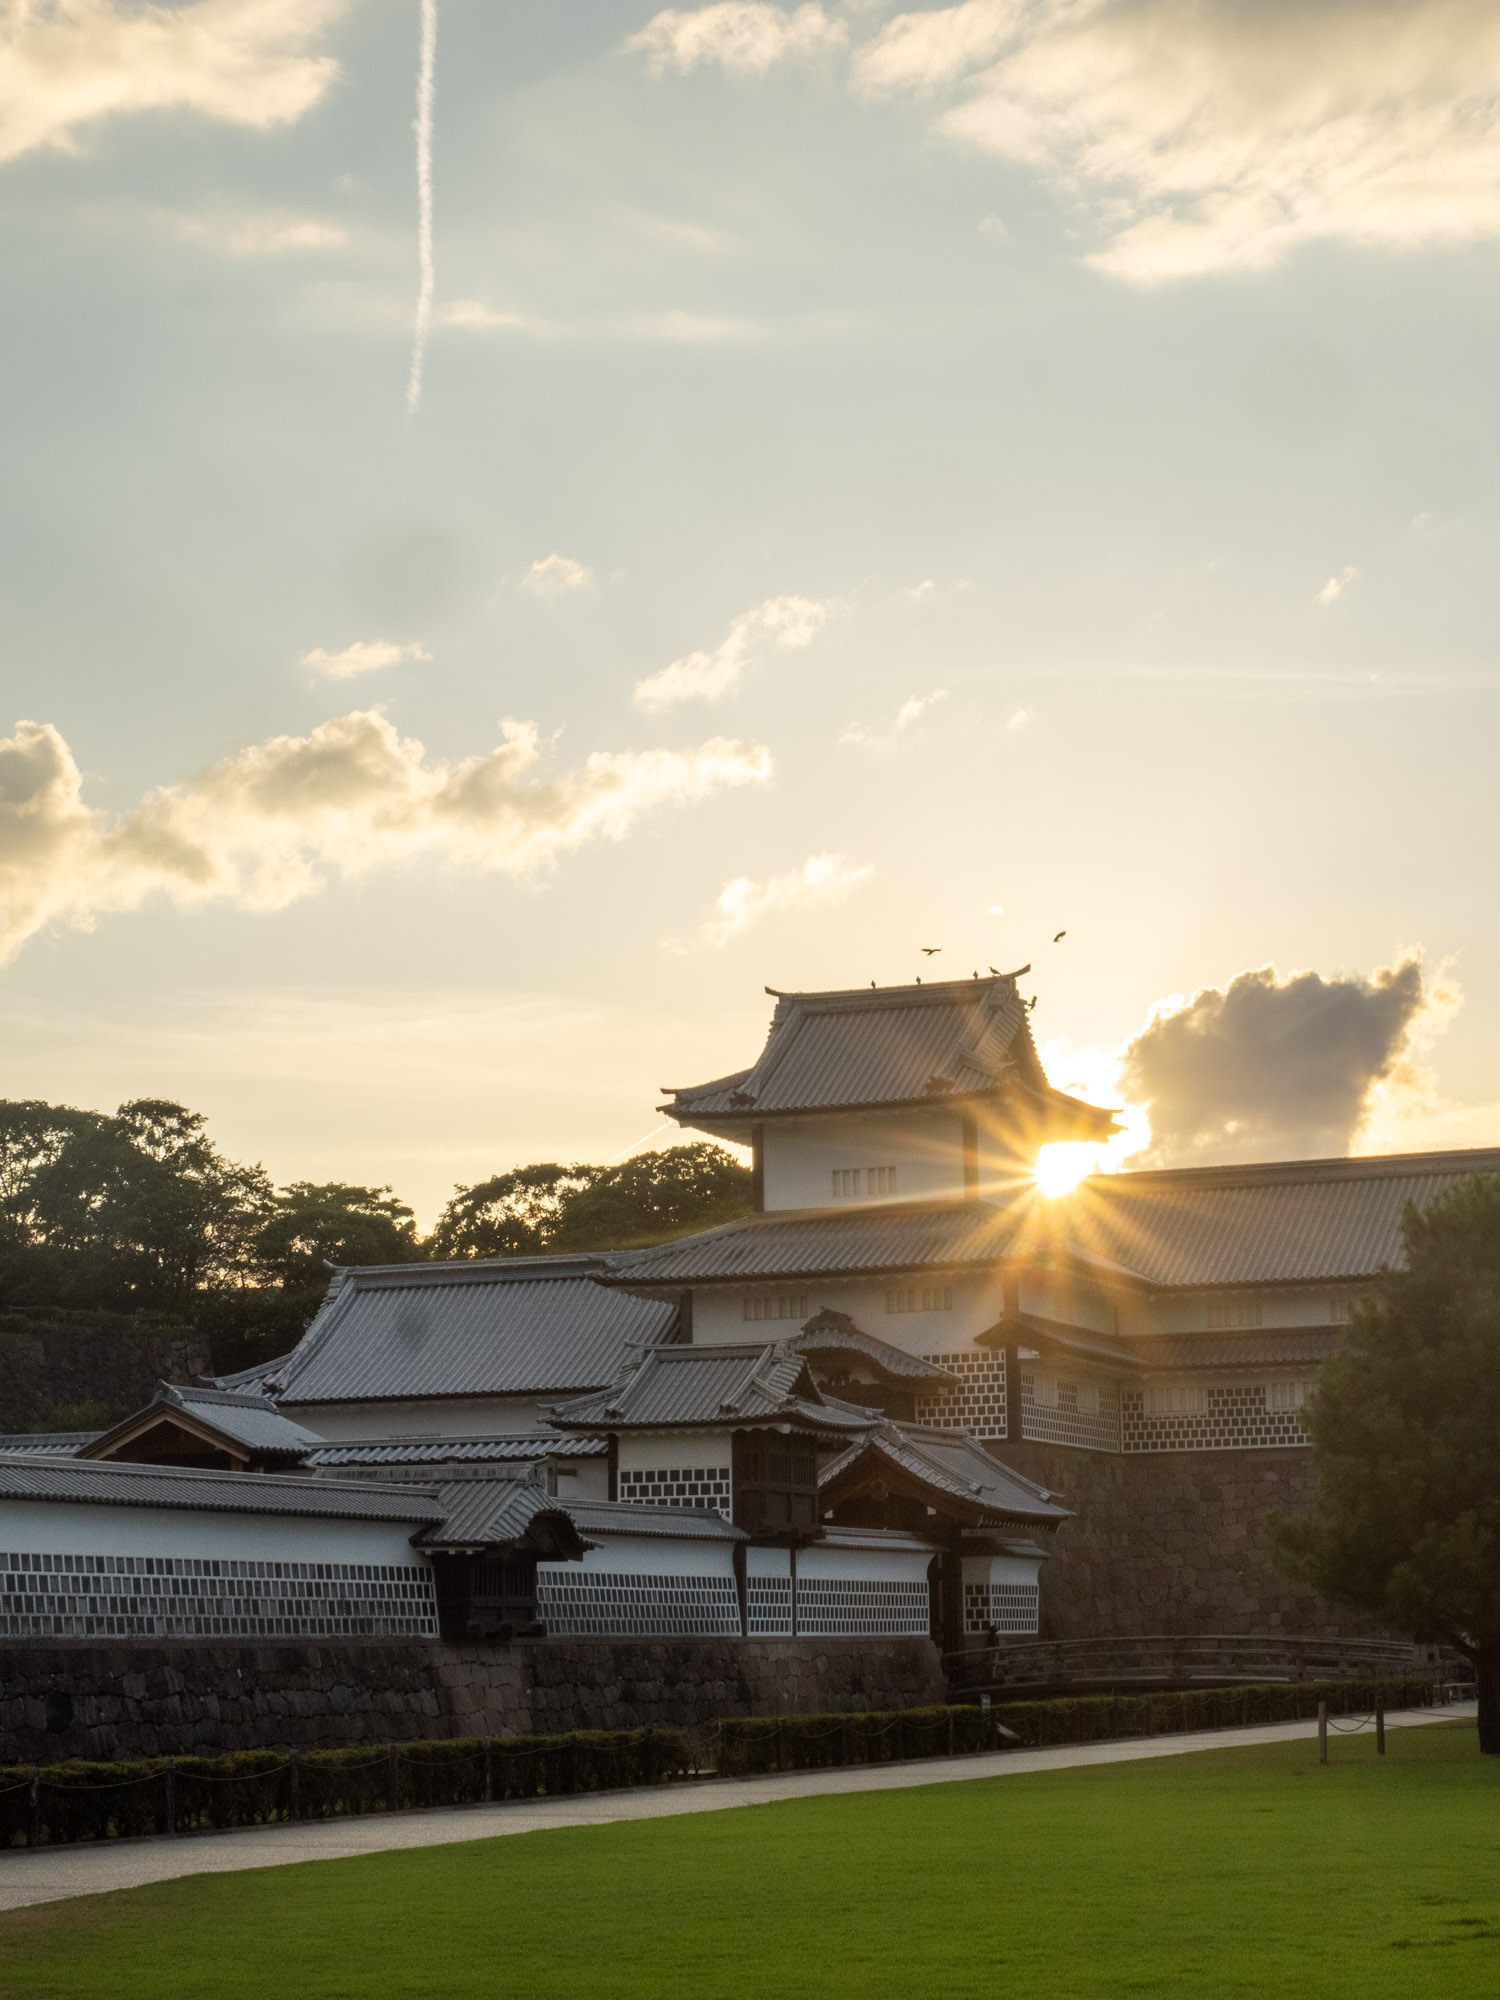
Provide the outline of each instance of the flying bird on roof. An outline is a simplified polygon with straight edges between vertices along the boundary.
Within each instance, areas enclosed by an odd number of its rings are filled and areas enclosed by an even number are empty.
[[[1060,930],[1053,938],[1054,945],[1067,935],[1066,930]]]
[[[938,953],[943,949],[940,947],[920,947],[922,954],[930,956]]]

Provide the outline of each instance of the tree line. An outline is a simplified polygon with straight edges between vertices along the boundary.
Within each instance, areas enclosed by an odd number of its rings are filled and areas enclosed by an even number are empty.
[[[122,1314],[197,1325],[210,1339],[217,1368],[243,1367],[281,1351],[298,1338],[327,1288],[330,1264],[375,1264],[637,1247],[731,1219],[750,1208],[750,1173],[722,1148],[701,1142],[641,1155],[616,1166],[536,1162],[456,1190],[429,1236],[419,1235],[412,1210],[385,1187],[299,1181],[277,1187],[261,1166],[230,1161],[209,1138],[204,1116],[170,1100],[138,1099],[109,1114],[35,1101],[0,1101],[0,1313]]]

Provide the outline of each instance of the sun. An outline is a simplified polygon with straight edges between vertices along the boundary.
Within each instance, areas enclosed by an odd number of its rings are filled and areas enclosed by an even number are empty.
[[[1039,1150],[1034,1169],[1034,1179],[1038,1190],[1044,1197],[1055,1198],[1071,1192],[1082,1178],[1097,1168],[1103,1148],[1097,1144],[1085,1142],[1060,1142],[1046,1145]]]

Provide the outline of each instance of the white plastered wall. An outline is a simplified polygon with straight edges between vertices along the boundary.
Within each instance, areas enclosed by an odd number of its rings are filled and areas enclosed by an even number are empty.
[[[0,1501],[0,1551],[25,1553],[200,1558],[221,1560],[426,1566],[426,1558],[412,1548],[410,1538],[422,1524],[333,1520],[41,1501]]]
[[[958,1196],[963,1192],[962,1119],[956,1108],[937,1106],[899,1112],[841,1115],[766,1121],[763,1138],[764,1204],[767,1211],[868,1205],[871,1197],[867,1175],[872,1170],[895,1168],[895,1191],[883,1197],[900,1201]],[[859,1194],[835,1197],[833,1173],[852,1169],[860,1170]]]
[[[803,1279],[695,1288],[693,1295],[693,1335],[694,1345],[772,1341],[798,1333],[805,1319],[825,1309],[847,1313],[862,1331],[914,1355],[925,1355],[972,1344],[975,1336],[994,1325],[1003,1307],[1000,1273],[948,1273],[919,1271],[874,1279]],[[951,1309],[920,1312],[888,1312],[888,1293],[900,1286],[952,1291]],[[784,1319],[746,1320],[746,1297],[786,1297],[796,1310]]]
[[[727,1539],[700,1540],[686,1536],[636,1536],[590,1526],[585,1539],[598,1544],[586,1552],[581,1563],[538,1564],[538,1575],[564,1579],[584,1573],[684,1575],[733,1579],[733,1542]]]

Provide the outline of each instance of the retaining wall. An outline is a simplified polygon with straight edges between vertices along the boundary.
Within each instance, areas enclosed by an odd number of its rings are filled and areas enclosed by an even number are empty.
[[[0,1651],[0,1763],[198,1753],[268,1746],[327,1747],[418,1738],[692,1724],[719,1717],[903,1707],[941,1702],[946,1691],[936,1648],[925,1639],[682,1640],[539,1640],[508,1645],[437,1645],[418,1642],[277,1643],[14,1643]]]
[[[1291,1634],[1323,1637],[1360,1636],[1371,1628],[1333,1610],[1313,1592],[1280,1574],[1263,1522],[1270,1509],[1309,1512],[1316,1492],[1316,1469],[1309,1449],[1277,1449],[1112,1455],[1026,1442],[999,1441],[992,1448],[1001,1461],[1058,1493],[1076,1517],[1059,1526],[1041,1576],[1041,1637],[1058,1639],[1156,1634]]]

